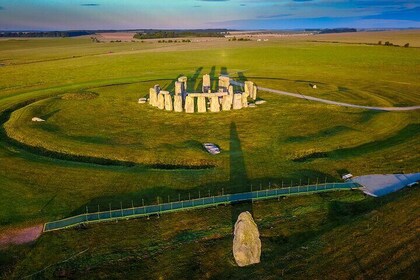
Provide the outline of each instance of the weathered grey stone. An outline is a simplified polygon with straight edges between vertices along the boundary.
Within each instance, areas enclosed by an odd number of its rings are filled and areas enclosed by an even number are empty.
[[[206,75],[203,75],[203,81],[202,90],[203,94],[204,92],[208,92],[210,91],[211,93],[211,83],[210,76],[208,74],[204,74]]]
[[[254,102],[256,103],[254,104],[260,105],[266,103],[266,101],[264,100],[259,100]]]
[[[249,94],[244,92],[243,94],[242,92],[242,97],[241,99],[242,103],[242,107],[246,107],[244,108],[248,107],[248,98]]]
[[[219,76],[219,92],[227,92],[230,85],[230,78],[227,76]]]
[[[149,101],[150,105],[155,106],[157,106],[157,93],[155,89],[154,88],[150,88],[149,93]]]
[[[211,100],[210,103],[210,111],[213,112],[220,112],[220,108],[219,97],[216,96],[209,99]]]
[[[168,111],[173,111],[173,104],[172,97],[169,93],[164,95],[165,103],[165,110]]]
[[[228,88],[228,92],[231,96],[232,95],[234,94],[234,90],[233,85],[230,85]]]
[[[238,218],[235,224],[234,232],[233,247],[233,254],[237,265],[241,267],[259,263],[261,255],[261,241],[259,237],[260,235],[256,224],[253,219],[252,215],[247,211],[241,213]]]
[[[157,107],[162,110],[165,108],[165,100],[164,96],[165,94],[161,92],[158,95],[157,103]]]
[[[222,104],[222,109],[223,111],[227,111],[231,110],[233,99],[233,95],[229,95],[231,94],[224,96],[223,95]]]
[[[256,100],[257,96],[257,92],[258,90],[257,86],[254,85],[252,97],[250,97],[254,100]]]
[[[242,109],[242,94],[238,93],[236,93],[235,95],[234,93],[233,100],[233,108],[234,110],[241,109]]]
[[[45,122],[45,120],[38,117],[33,117],[31,120],[34,122]]]
[[[182,96],[178,95],[175,95],[174,98],[174,111],[177,112],[181,112],[183,111],[182,104]]]
[[[159,83],[158,85],[157,83],[154,87],[155,92],[156,92],[158,95],[161,90]]]
[[[182,76],[178,78],[178,82],[179,82],[183,83],[184,91],[187,91],[187,84],[188,78],[186,76]]]
[[[185,112],[188,113],[194,113],[194,98],[187,95],[185,99]]]
[[[143,104],[147,102],[147,99],[145,98],[139,98],[138,101],[139,104]]]
[[[185,91],[184,88],[184,84],[182,82],[176,81],[175,84],[175,95],[183,95],[181,94]]]
[[[197,98],[197,108],[199,113],[207,112],[206,111],[206,100],[204,96],[201,96]]]

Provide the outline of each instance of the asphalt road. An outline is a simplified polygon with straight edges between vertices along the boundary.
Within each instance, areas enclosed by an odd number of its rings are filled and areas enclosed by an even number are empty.
[[[420,109],[420,106],[398,107],[384,107],[366,106],[347,103],[328,100],[320,98],[305,95],[301,94],[293,93],[262,87],[258,87],[259,90],[265,91],[273,93],[280,95],[285,95],[297,98],[318,102],[345,107],[371,110],[380,111],[407,111],[416,110]],[[231,83],[238,86],[244,86],[244,84],[236,81],[231,80]]]

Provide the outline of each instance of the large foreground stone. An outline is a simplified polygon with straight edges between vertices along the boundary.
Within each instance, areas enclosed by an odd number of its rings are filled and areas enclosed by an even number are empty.
[[[204,96],[201,96],[197,98],[197,108],[199,113],[205,113],[206,111],[206,100]]]
[[[233,254],[237,265],[241,267],[253,264],[259,263],[261,254],[261,241],[260,241],[258,228],[253,219],[252,215],[247,211],[241,213],[238,217],[234,230],[233,250]]]
[[[182,104],[182,96],[177,95],[175,96],[174,97],[174,111],[177,112],[181,112],[183,111]]]
[[[238,109],[242,109],[242,94],[238,93],[235,93],[233,97],[233,109],[236,110]]]
[[[190,96],[186,96],[185,101],[185,112],[188,113],[194,113],[194,98]]]

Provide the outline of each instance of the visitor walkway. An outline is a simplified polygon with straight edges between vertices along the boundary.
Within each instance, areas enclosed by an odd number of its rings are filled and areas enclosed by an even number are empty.
[[[298,195],[330,191],[343,190],[358,189],[360,186],[352,182],[347,182],[343,183],[329,183],[313,185],[269,189],[242,193],[203,197],[195,199],[165,203],[153,205],[98,212],[82,214],[64,219],[46,223],[43,230],[45,232],[63,229],[87,223],[99,222],[148,216],[151,215],[159,215],[165,213],[191,209],[209,207],[230,204],[243,201],[251,201],[263,199],[275,198],[285,196]]]

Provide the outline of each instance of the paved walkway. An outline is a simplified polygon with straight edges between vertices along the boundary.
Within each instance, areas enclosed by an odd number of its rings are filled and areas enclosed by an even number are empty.
[[[258,87],[259,90],[265,91],[273,93],[280,95],[285,95],[297,98],[309,100],[334,105],[346,107],[363,109],[379,111],[407,111],[416,110],[420,109],[420,106],[398,107],[384,107],[366,106],[347,103],[328,100],[320,98],[305,95],[301,94],[287,92],[274,89],[266,88],[262,87]],[[244,86],[244,84],[236,81],[231,80],[231,83],[238,86]]]
[[[392,192],[397,191],[405,187],[409,184],[420,180],[420,173],[413,173],[411,174],[386,174],[388,175],[379,174],[354,177],[351,181],[356,183],[362,186],[361,190],[365,193],[372,196],[377,197],[383,196]]]

